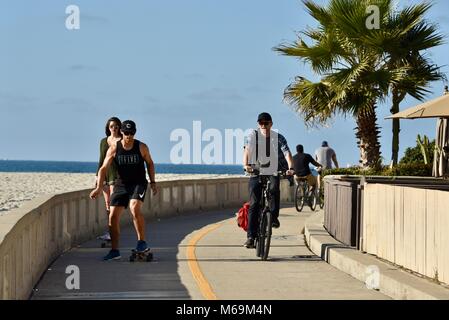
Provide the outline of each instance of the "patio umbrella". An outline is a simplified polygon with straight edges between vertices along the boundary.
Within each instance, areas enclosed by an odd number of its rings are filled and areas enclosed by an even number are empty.
[[[435,147],[433,164],[432,175],[435,177],[447,176],[449,167],[449,124],[447,118],[440,118],[437,122],[437,127],[435,143]]]
[[[405,119],[426,118],[430,118],[449,117],[449,93],[442,96],[419,105],[405,110],[390,116],[386,117],[386,119],[391,119],[400,118]]]
[[[434,160],[433,164],[432,175],[435,177],[447,176],[449,172],[449,125],[448,121],[449,115],[449,94],[447,86],[446,86],[444,95],[440,97],[410,108],[385,118],[386,119],[405,119],[428,118],[439,118],[437,122],[437,128],[435,142]]]

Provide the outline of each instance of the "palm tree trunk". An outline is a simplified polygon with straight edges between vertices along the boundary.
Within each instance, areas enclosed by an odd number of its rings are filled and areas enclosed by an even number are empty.
[[[380,131],[377,125],[376,106],[374,102],[370,107],[366,108],[358,113],[356,123],[357,121],[356,135],[358,142],[357,142],[360,152],[360,159],[359,161],[362,168],[366,169],[370,168],[379,169],[381,165],[379,137]]]
[[[398,119],[393,119],[392,126],[392,163],[394,167],[398,164],[399,142],[400,124],[400,120]],[[405,94],[401,93],[395,88],[393,88],[392,93],[392,100],[393,104],[390,110],[391,114],[394,114],[400,111],[399,108],[400,102],[404,99],[405,95]]]
[[[392,165],[395,166],[398,164],[399,143],[400,119],[393,119],[392,128],[392,135],[393,133],[392,140]],[[394,110],[399,110],[395,112],[393,113],[397,113],[400,109],[396,109]]]

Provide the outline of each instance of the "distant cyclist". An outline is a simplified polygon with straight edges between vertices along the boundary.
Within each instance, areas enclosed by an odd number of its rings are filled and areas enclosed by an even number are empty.
[[[315,151],[315,157],[316,161],[322,164],[322,169],[332,169],[332,161],[337,169],[339,167],[334,149],[330,148],[327,141],[323,141],[322,146]]]
[[[296,146],[297,155],[296,153],[293,157],[293,165],[295,172],[296,178],[306,178],[310,189],[308,191],[313,193],[317,186],[317,177],[313,175],[309,166],[311,164],[321,169],[322,165],[314,160],[310,154],[304,153],[303,145],[300,144]]]
[[[292,156],[285,137],[271,129],[273,125],[272,119],[270,114],[265,112],[258,115],[257,121],[259,126],[258,130],[251,131],[245,142],[245,147],[243,157],[243,167],[248,172],[252,172],[254,164],[258,165],[262,162],[269,164],[270,168],[260,172],[260,174],[270,176],[270,192],[274,200],[270,205],[272,216],[272,228],[280,228],[279,216],[280,202],[280,178],[276,173],[281,170],[284,171],[289,175],[293,174],[293,167]],[[254,240],[257,236],[258,216],[260,209],[260,203],[262,196],[262,187],[258,176],[254,174],[249,178],[249,185],[250,205],[248,215],[248,221],[247,240],[244,245],[247,248],[254,248]]]

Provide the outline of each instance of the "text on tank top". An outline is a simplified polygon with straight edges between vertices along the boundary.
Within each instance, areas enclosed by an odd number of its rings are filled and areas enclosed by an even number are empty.
[[[121,141],[117,141],[117,146],[115,158],[114,160],[116,164],[119,177],[122,182],[126,184],[139,184],[147,182],[146,177],[145,167],[144,160],[141,154],[140,149],[140,141],[134,139],[133,147],[129,150],[125,150],[123,146]]]

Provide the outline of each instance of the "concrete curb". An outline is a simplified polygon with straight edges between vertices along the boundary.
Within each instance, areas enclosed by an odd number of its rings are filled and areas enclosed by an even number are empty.
[[[305,232],[306,242],[312,252],[319,256],[326,262],[340,270],[365,283],[378,283],[377,290],[386,295],[394,299],[403,300],[449,300],[449,290],[442,286],[404,271],[393,265],[383,262],[374,256],[363,253],[353,248],[347,246],[334,239],[323,226],[324,212],[321,212],[308,218],[305,224]],[[377,279],[373,270],[379,270],[378,281],[370,282]]]

